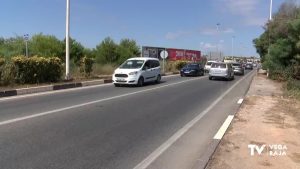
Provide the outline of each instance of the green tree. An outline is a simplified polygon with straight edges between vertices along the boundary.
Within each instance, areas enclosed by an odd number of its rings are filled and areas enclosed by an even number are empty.
[[[110,37],[106,37],[101,43],[102,44],[97,45],[95,51],[96,62],[99,63],[115,63],[118,59],[117,52],[116,54],[117,45]]]
[[[46,57],[58,57],[62,60],[66,60],[64,58],[64,43],[52,35],[44,35],[41,33],[39,34],[33,35],[30,41],[29,42],[29,50],[30,56],[34,56],[34,55]]]
[[[84,56],[84,51],[85,49],[83,45],[79,42],[74,39],[70,38],[70,59],[72,59],[73,60],[75,64],[79,66],[80,65],[80,61]],[[65,40],[63,41],[65,42]],[[65,45],[65,43],[63,44]]]
[[[122,39],[116,50],[116,51],[118,58],[118,64],[122,63],[123,62],[129,58],[133,57],[137,57],[140,56],[140,49],[137,44],[135,40],[126,39]]]
[[[6,39],[2,37],[1,39],[0,37],[0,56],[9,57],[20,55],[24,55],[25,53],[25,42],[22,36],[15,36],[17,37],[13,37]]]

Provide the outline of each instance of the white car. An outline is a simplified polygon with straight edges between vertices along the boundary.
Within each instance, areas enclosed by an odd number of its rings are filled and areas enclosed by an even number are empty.
[[[214,63],[216,63],[216,61],[207,61],[204,68],[205,72],[209,72],[210,68],[211,68],[211,64]]]
[[[161,79],[161,70],[159,60],[155,58],[142,57],[138,57],[136,58],[132,58],[127,60],[119,67],[115,70],[113,76],[112,75],[113,84],[117,87],[121,86],[122,85],[132,85],[143,86],[145,82],[154,82],[159,83]]]

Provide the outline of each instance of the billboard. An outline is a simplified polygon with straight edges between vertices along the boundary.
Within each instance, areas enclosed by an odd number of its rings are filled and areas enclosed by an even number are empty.
[[[202,59],[201,56],[201,51],[192,50],[182,49],[169,48],[151,47],[142,47],[142,56],[145,57],[151,57],[161,59],[160,57],[160,53],[165,50],[168,52],[168,56],[167,60],[173,61],[182,60],[195,61],[199,61]]]

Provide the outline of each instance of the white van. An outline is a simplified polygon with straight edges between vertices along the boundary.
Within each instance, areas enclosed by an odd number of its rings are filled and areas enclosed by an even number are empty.
[[[112,75],[113,84],[117,87],[121,86],[122,84],[133,85],[142,86],[146,82],[154,82],[159,83],[161,79],[161,70],[159,60],[155,58],[141,57],[137,57],[135,58],[131,58],[127,60],[117,68],[114,72],[113,77]]]

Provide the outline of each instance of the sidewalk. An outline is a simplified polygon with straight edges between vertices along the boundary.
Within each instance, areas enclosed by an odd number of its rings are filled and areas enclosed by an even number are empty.
[[[280,83],[267,79],[265,75],[257,75],[253,80],[251,86],[243,104],[233,121],[227,132],[221,141],[210,161],[207,166],[208,169],[285,169],[300,169],[300,101],[295,100],[283,97],[282,87]]]

